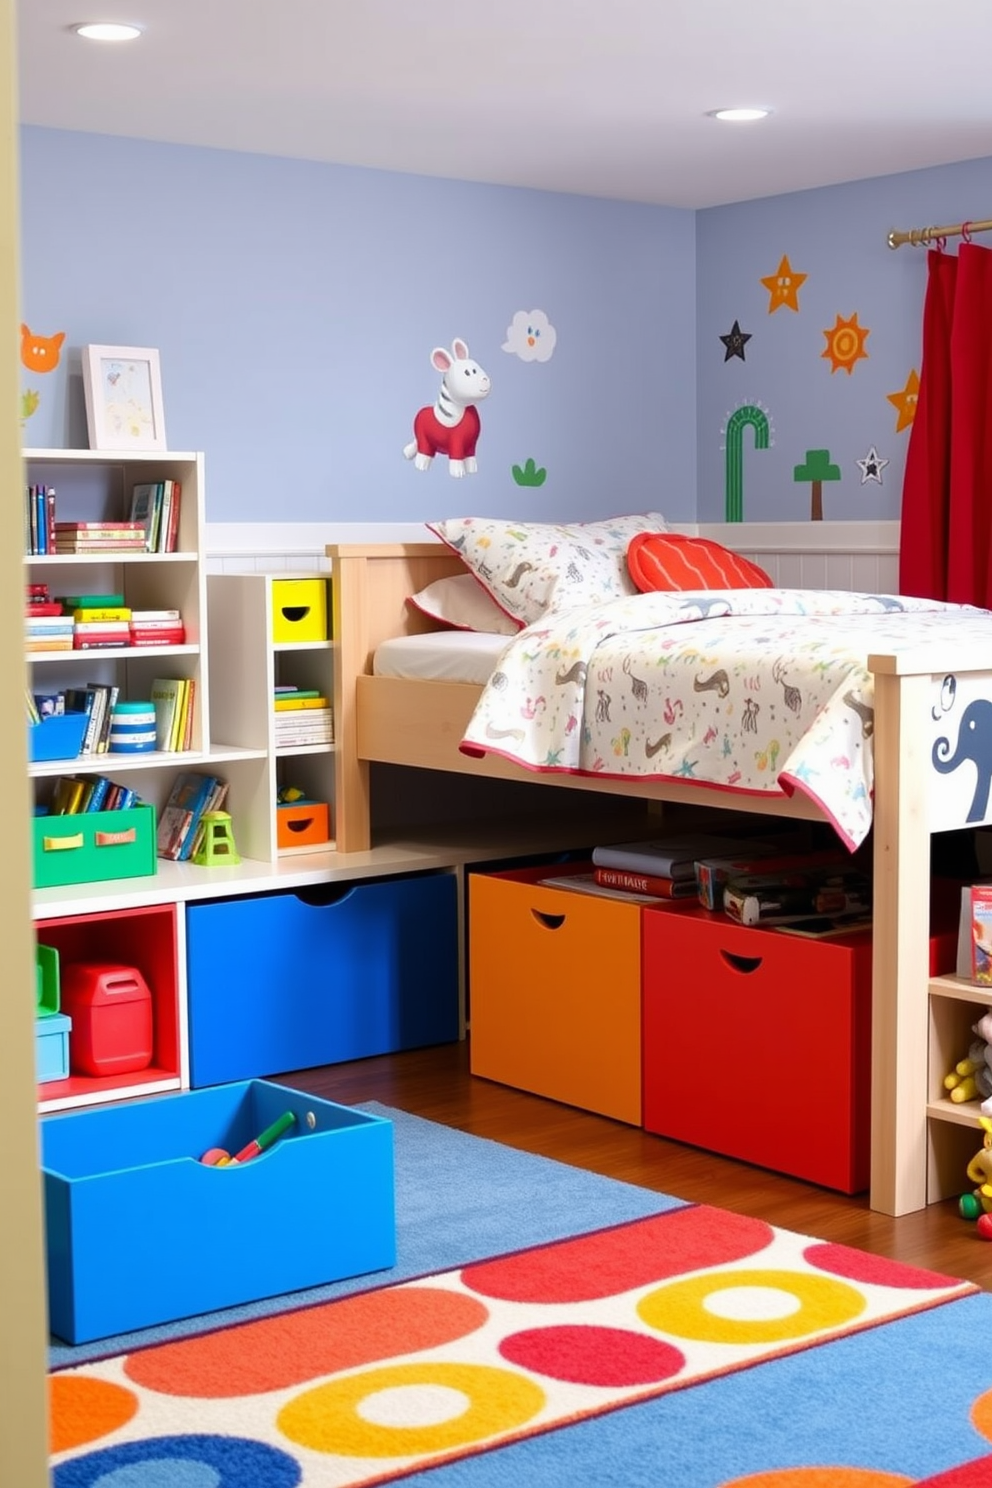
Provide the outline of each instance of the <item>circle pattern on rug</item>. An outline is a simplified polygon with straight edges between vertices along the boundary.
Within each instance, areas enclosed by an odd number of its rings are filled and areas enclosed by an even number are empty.
[[[914,1488],[918,1480],[883,1471],[853,1467],[803,1467],[774,1470],[726,1481],[720,1488]]]
[[[55,1374],[49,1377],[49,1448],[53,1455],[93,1442],[115,1431],[132,1419],[138,1411],[138,1401],[134,1392],[118,1384],[93,1377]]]
[[[992,1389],[977,1397],[971,1409],[971,1421],[977,1431],[988,1441],[992,1441]]]
[[[553,1379],[575,1384],[619,1388],[657,1383],[675,1377],[685,1365],[685,1355],[673,1345],[626,1329],[591,1325],[561,1325],[520,1331],[503,1339],[498,1350],[508,1362]]]
[[[428,1285],[392,1288],[344,1298],[294,1312],[284,1313],[132,1353],[123,1365],[128,1378],[159,1394],[197,1398],[228,1399],[289,1388],[338,1371],[369,1365],[396,1355],[398,1339],[403,1339],[403,1351],[414,1352],[453,1342],[479,1329],[488,1320],[489,1310],[479,1299],[441,1287]]]
[[[303,1474],[298,1463],[279,1449],[243,1438],[200,1435],[162,1437],[120,1444],[64,1462],[52,1470],[52,1488],[260,1488],[297,1488]]]
[[[511,1371],[487,1366],[436,1361],[383,1367],[319,1385],[300,1394],[280,1411],[276,1422],[281,1432],[297,1445],[323,1453],[355,1457],[388,1458],[442,1451],[475,1443],[523,1425],[543,1408],[547,1397],[536,1383]],[[450,1391],[452,1404],[462,1396],[466,1404],[446,1419],[417,1419],[416,1412],[424,1385]],[[381,1425],[382,1403],[371,1398],[389,1392],[393,1424]],[[409,1390],[409,1425],[403,1419],[403,1392]],[[435,1406],[441,1397],[436,1391],[430,1398]]]
[[[774,1232],[766,1222],[701,1205],[671,1211],[623,1226],[579,1237],[462,1268],[461,1279],[466,1286],[484,1296],[507,1301],[554,1304],[598,1300],[685,1273],[753,1256],[770,1245]]]
[[[937,1289],[955,1285],[958,1279],[887,1258],[852,1249],[844,1245],[823,1242],[808,1246],[803,1253],[805,1261],[819,1269],[854,1281],[905,1289]]]
[[[744,1270],[685,1278],[648,1293],[637,1305],[637,1314],[653,1329],[696,1341],[726,1344],[763,1344],[803,1337],[828,1327],[843,1326],[865,1310],[864,1297],[853,1288],[832,1278],[784,1270],[752,1271]],[[766,1305],[758,1309],[759,1316],[748,1315],[746,1307],[733,1308],[733,1293],[737,1292],[745,1304],[748,1290],[756,1288],[756,1295],[782,1293],[799,1305],[784,1312]]]

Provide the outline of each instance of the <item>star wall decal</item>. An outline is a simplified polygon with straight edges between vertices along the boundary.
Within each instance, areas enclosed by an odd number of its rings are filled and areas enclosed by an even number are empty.
[[[887,394],[887,399],[897,410],[896,433],[900,432],[912,425],[917,407],[920,383],[918,374],[914,368],[909,375],[903,389],[899,392]]]
[[[889,462],[888,458],[883,458],[878,455],[876,448],[871,446],[865,458],[855,460],[862,472],[861,485],[873,480],[882,485],[882,480],[881,472]]]
[[[738,357],[745,362],[745,345],[751,338],[751,333],[743,333],[736,318],[731,330],[728,334],[719,337],[725,348],[725,362],[734,357]]]
[[[776,273],[770,276],[762,277],[760,281],[769,292],[770,298],[768,310],[769,315],[784,306],[796,312],[799,312],[798,292],[808,276],[793,270],[787,255],[782,256]]]

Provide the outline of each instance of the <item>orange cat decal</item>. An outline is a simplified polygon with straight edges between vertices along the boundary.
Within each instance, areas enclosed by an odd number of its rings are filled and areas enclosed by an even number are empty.
[[[33,372],[44,373],[54,370],[59,362],[61,348],[65,338],[65,332],[60,332],[52,336],[46,337],[32,333],[26,324],[21,323],[21,361],[26,368]]]

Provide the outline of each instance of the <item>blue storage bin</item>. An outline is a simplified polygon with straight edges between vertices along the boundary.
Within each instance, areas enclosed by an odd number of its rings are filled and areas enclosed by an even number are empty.
[[[386,1120],[265,1081],[251,1082],[42,1118],[40,1125],[44,1188],[50,1329],[61,1339],[76,1344],[387,1268],[396,1263],[392,1124]],[[296,1115],[295,1127],[266,1151],[240,1166],[214,1167],[198,1160],[213,1145],[237,1151],[288,1109]]]
[[[70,1016],[59,1012],[50,1012],[36,1018],[36,1077],[39,1084],[67,1079],[69,1072],[69,1036],[72,1025]]]
[[[28,753],[30,762],[40,762],[79,757],[89,720],[89,714],[80,712],[70,712],[42,718],[39,723],[28,726]]]
[[[189,904],[186,911],[189,1033],[191,1084],[196,1087],[275,1074],[458,1039],[459,1035],[456,883],[453,874],[439,874],[316,887],[313,891],[282,892]]]

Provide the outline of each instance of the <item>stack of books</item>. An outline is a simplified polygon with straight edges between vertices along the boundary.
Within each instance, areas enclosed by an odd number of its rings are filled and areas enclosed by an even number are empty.
[[[108,553],[115,552],[141,552],[145,550],[145,533],[142,524],[133,522],[94,521],[90,522],[54,522],[54,552],[60,554]]]
[[[73,645],[76,650],[116,648],[129,645],[131,610],[125,605],[90,603],[72,609],[73,629]]]
[[[226,800],[228,784],[216,777],[199,772],[187,771],[178,774],[158,819],[156,836],[158,857],[174,861],[188,861],[193,855],[203,837],[202,818],[206,812],[220,809]]]
[[[185,643],[185,629],[179,609],[157,609],[153,610],[132,610],[130,616],[130,645],[139,647],[179,645]]]
[[[72,651],[74,642],[72,616],[30,613],[26,616],[26,650],[32,653],[46,651]]]
[[[274,738],[275,748],[333,743],[333,715],[328,699],[317,691],[285,685],[276,687],[274,701],[275,717]]]

